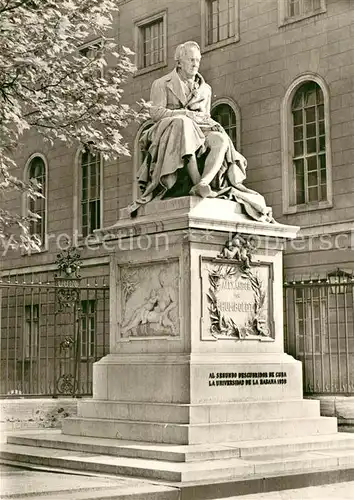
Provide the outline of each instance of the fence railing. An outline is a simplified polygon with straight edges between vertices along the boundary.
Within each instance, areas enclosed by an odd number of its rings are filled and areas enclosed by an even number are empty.
[[[38,277],[22,275],[0,279],[0,322],[1,342],[0,346],[1,360],[0,394],[3,397],[16,395],[35,396],[79,396],[92,394],[92,364],[108,353],[109,339],[109,288],[102,276],[96,278],[75,280],[56,280],[54,276]]]
[[[286,322],[285,335],[285,351],[303,362],[304,393],[334,393],[350,394],[354,393],[354,281],[352,277],[340,282],[332,283],[328,280],[304,281],[285,282],[285,318]]]
[[[80,396],[92,394],[92,364],[109,352],[109,288],[105,276],[101,276],[76,280],[55,280],[54,275],[44,276],[12,276],[0,279],[0,349],[1,357],[0,380],[0,397],[10,397],[15,395],[32,396]],[[328,280],[286,282],[284,286],[285,316],[285,350],[303,363],[304,393],[354,394],[354,279],[344,282],[332,283]]]

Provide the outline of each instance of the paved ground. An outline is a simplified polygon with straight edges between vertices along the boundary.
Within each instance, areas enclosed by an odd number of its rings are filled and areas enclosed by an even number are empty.
[[[98,477],[82,475],[66,474],[61,472],[57,473],[19,468],[0,464],[1,481],[0,492],[0,498],[15,500],[24,498],[28,495],[31,500],[50,498],[54,495],[56,499],[66,500],[74,491],[85,499],[85,492],[90,493],[89,497],[93,499],[94,491],[98,498],[103,498],[111,493],[116,492],[128,494],[133,492],[140,493],[144,499],[154,498],[155,494],[160,498],[168,498],[171,491],[168,487],[163,494],[164,488],[156,485],[152,485],[141,480],[126,478]],[[329,485],[319,486],[274,492],[254,494],[229,498],[228,500],[354,500],[354,481]]]
[[[254,494],[229,498],[226,500],[354,500],[354,481],[351,482],[339,483],[330,485],[326,485],[303,488],[275,492],[261,493]]]
[[[48,472],[44,470],[39,470],[21,468],[0,464],[0,474],[1,478],[0,489],[0,499],[9,499],[14,500],[28,498],[32,500],[48,498],[58,500],[65,500],[69,498],[93,498],[102,499],[106,497],[111,498],[117,498],[121,496],[125,499],[133,493],[140,494],[139,500],[144,499],[177,499],[178,494],[176,489],[152,484],[142,480],[132,478],[92,476],[80,474],[68,474],[61,472]]]

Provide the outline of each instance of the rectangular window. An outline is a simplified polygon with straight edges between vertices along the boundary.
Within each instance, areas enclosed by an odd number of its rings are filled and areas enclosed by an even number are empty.
[[[238,0],[202,0],[202,50],[206,50],[219,47],[239,40],[238,31],[238,14],[239,4]]]
[[[326,0],[278,0],[280,20],[280,24],[291,22],[304,18],[312,16],[326,11]]]
[[[89,358],[95,356],[96,324],[96,300],[86,300],[81,302],[81,315],[80,319],[81,325],[81,358]]]
[[[136,43],[137,63],[138,71],[143,72],[159,68],[167,64],[166,55],[166,45],[167,41],[166,34],[166,13],[163,12],[142,20],[135,23],[136,29]]]
[[[80,54],[88,59],[94,60],[98,58],[100,56],[100,52],[102,48],[102,42],[101,40],[97,40],[87,44],[79,49]],[[98,69],[97,70],[97,77],[102,77],[103,75],[103,66]]]
[[[296,290],[296,353],[301,355],[320,353],[323,349],[324,341],[323,337],[327,336],[327,300],[324,288],[302,288]]]
[[[37,356],[37,352],[39,332],[39,305],[35,305],[26,305],[25,308],[24,328],[23,351],[23,355],[24,359],[32,359]]]
[[[81,179],[82,183],[81,196],[82,233],[84,237],[92,234],[94,230],[100,228],[101,224],[101,155],[94,155],[88,151],[82,152],[81,167]]]

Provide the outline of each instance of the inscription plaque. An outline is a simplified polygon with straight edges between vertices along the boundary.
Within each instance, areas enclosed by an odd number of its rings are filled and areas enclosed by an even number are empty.
[[[274,339],[274,334],[271,306],[272,270],[271,265],[267,263],[262,263],[245,268],[238,262],[222,261],[218,259],[201,259],[202,294],[203,304],[203,317],[202,338],[212,337],[216,338],[251,339]]]
[[[272,372],[264,371],[266,372],[209,372],[209,387],[238,386],[255,386],[283,385],[287,384],[287,372],[282,371]]]

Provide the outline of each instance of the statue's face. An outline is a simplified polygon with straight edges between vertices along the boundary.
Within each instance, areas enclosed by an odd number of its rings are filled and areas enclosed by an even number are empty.
[[[195,47],[189,47],[182,56],[180,60],[180,66],[181,72],[185,74],[189,78],[195,77],[199,69],[201,59],[201,55],[199,50]]]

